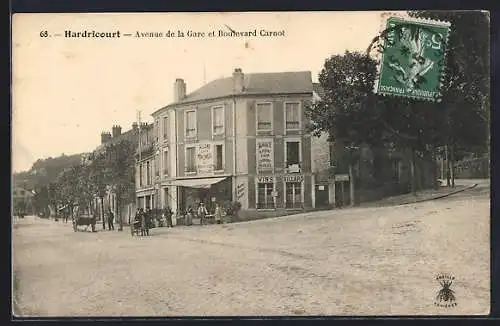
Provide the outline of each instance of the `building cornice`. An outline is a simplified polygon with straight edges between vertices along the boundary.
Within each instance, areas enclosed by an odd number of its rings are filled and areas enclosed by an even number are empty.
[[[263,97],[294,96],[313,96],[313,91],[306,91],[308,92],[292,93],[252,93],[234,94],[222,96],[208,98],[189,101],[178,102],[172,103],[155,111],[150,115],[154,117],[160,114],[162,111],[171,109],[175,110],[181,107],[194,105],[208,102],[213,101],[242,98]]]

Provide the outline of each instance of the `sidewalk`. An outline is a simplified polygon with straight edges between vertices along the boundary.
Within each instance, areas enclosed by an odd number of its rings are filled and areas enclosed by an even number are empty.
[[[365,203],[360,204],[358,207],[372,207],[395,206],[404,205],[421,202],[442,198],[473,188],[478,185],[475,183],[470,184],[457,184],[454,188],[443,186],[437,189],[430,189],[424,190],[417,192],[416,197],[411,193],[406,194],[397,196],[388,197],[378,201]]]

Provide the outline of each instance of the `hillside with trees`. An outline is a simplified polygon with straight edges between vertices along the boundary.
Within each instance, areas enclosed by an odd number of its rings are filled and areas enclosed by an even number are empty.
[[[74,208],[79,206],[79,211],[93,214],[96,210],[100,210],[102,216],[104,212],[104,198],[109,191],[115,193],[117,206],[117,216],[119,216],[122,203],[135,200],[135,144],[127,140],[123,140],[117,143],[106,146],[104,150],[92,153],[85,161],[75,159],[71,165],[65,167],[47,184],[36,184],[34,202],[36,212],[45,216],[58,215],[58,209],[62,207],[68,207],[67,215],[73,216]],[[94,207],[94,201],[97,197],[100,202],[100,207]],[[120,230],[124,227],[120,218]],[[105,227],[103,218],[103,229]]]
[[[57,178],[64,170],[81,162],[82,154],[67,155],[63,154],[62,155],[54,158],[50,157],[45,159],[39,159],[35,162],[33,164],[30,170],[13,174],[13,185],[25,188],[31,190],[37,187],[47,186]]]

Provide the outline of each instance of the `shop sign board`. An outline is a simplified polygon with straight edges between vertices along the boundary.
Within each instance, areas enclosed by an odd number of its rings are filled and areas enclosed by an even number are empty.
[[[304,177],[302,176],[304,175],[285,175],[284,177],[283,175],[284,182],[302,182]]]
[[[335,181],[349,181],[349,175],[347,174],[339,174],[335,175]]]
[[[260,176],[257,178],[257,182],[260,183],[274,183],[274,177],[272,176]]]
[[[198,173],[202,174],[206,173],[210,173],[213,172],[213,156],[212,151],[211,144],[207,143],[208,144],[200,144],[198,147],[197,157]]]
[[[273,171],[273,140],[258,140],[256,144],[257,150],[257,169],[259,172],[264,171]]]

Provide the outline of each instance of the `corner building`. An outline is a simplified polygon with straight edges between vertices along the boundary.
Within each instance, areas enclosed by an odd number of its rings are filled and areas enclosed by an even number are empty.
[[[176,80],[174,86],[175,102],[153,113],[155,136],[155,169],[159,171],[155,179],[155,188],[160,189],[160,204],[162,208],[169,206],[178,213],[203,200],[210,207],[213,202],[240,201],[243,211],[268,210],[301,210],[332,203],[332,197],[327,193],[331,186],[326,179],[324,186],[317,187],[315,175],[323,172],[321,167],[329,168],[329,147],[326,137],[317,138],[306,132],[307,120],[305,114],[306,107],[312,103],[314,96],[311,72],[289,72],[244,74],[241,69],[235,69],[231,77],[213,80],[192,93],[186,94],[186,83],[181,79]],[[312,153],[312,145],[316,153]]]

